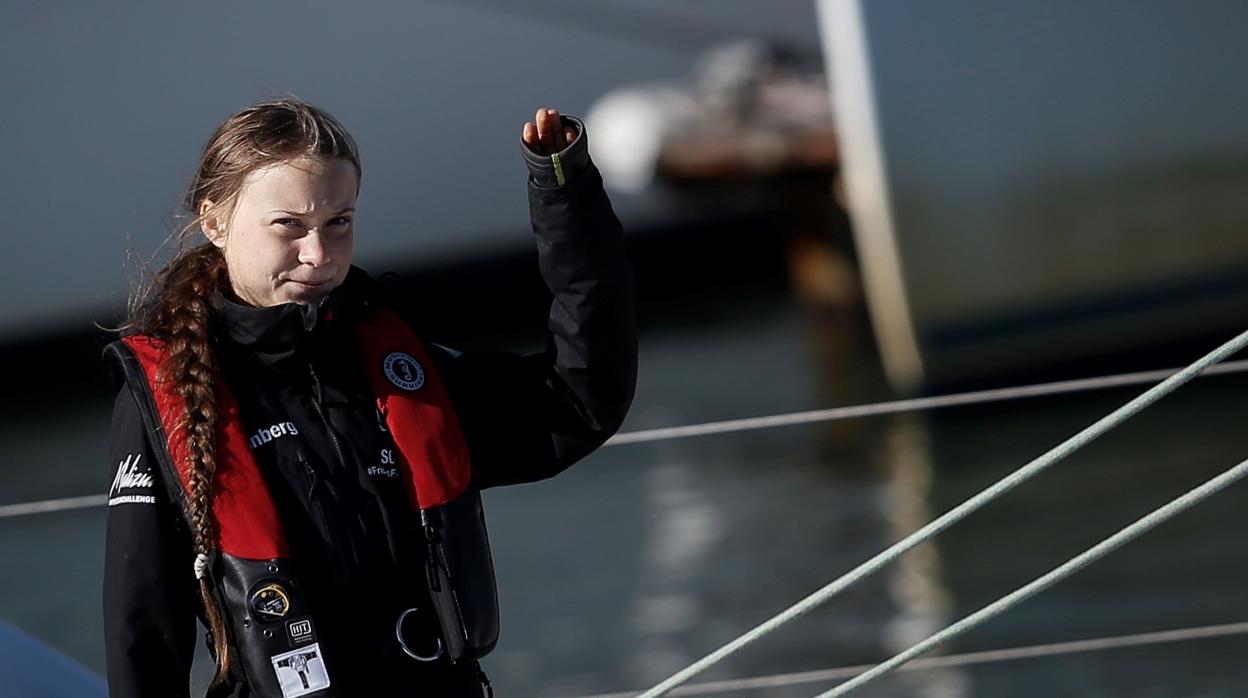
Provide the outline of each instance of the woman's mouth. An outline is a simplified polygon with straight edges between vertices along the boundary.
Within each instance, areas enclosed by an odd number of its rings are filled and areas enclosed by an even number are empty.
[[[324,285],[327,281],[302,281],[294,279],[289,279],[287,280],[299,286],[307,288],[315,288]]]

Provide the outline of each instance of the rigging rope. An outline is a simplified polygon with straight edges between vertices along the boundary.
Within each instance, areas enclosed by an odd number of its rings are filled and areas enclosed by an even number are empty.
[[[1033,397],[1075,393],[1151,383],[1162,380],[1181,369],[1175,368],[1137,372],[936,396],[813,410],[784,414],[721,421],[692,425],[660,428],[618,433],[604,444],[612,446],[694,436],[868,417],[915,411],[923,411],[947,407],[983,404]],[[1248,371],[1248,359],[1212,366],[1204,375],[1233,374]]]
[[[1192,379],[1211,366],[1234,354],[1248,344],[1247,330],[1107,415],[1034,460],[1023,466],[819,590],[643,693],[640,698],[655,698],[661,696],[727,657],[831,599],[858,581],[891,562],[907,551],[934,536],[994,499],[1004,494],[1084,446]]]
[[[0,519],[35,514],[102,506],[108,502],[108,495],[102,494],[100,495],[92,495],[10,504],[0,506]]]
[[[1088,378],[900,400],[698,424],[618,433],[606,442],[604,446],[614,446],[693,436],[748,431],[758,429],[877,416],[913,411],[924,411],[947,407],[977,405],[1033,397],[1068,394],[1143,384],[1162,380],[1180,369],[1161,369]],[[101,506],[107,502],[107,495],[86,495],[74,497],[0,505],[0,519],[27,515]],[[1234,374],[1248,371],[1248,359],[1211,366],[1202,375]]]
[[[1097,651],[1243,635],[1248,634],[1248,622],[1231,623],[1148,632],[962,653],[915,659],[896,669],[900,672],[950,668],[1036,658],[1060,656]],[[743,690],[775,688],[851,678],[875,666],[866,664],[819,670],[689,684],[673,690],[671,696],[708,695]],[[631,698],[637,695],[637,690],[589,695],[580,698]]]
[[[927,650],[958,636],[991,619],[1096,561],[1147,531],[1232,484],[1248,474],[1248,460],[1244,460],[1228,470],[1162,506],[1060,566],[990,604],[854,678],[820,695],[815,698],[838,698],[886,674]]]

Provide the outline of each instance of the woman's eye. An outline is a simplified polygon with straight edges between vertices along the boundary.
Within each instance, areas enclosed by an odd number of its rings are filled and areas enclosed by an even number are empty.
[[[329,225],[334,226],[343,226],[349,224],[351,219],[346,217],[340,217],[342,216],[333,218],[329,221]]]
[[[284,227],[297,227],[301,225],[297,219],[289,218],[279,219],[273,222]]]

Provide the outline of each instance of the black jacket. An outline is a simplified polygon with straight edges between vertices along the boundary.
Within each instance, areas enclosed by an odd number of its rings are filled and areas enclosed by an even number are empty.
[[[318,307],[290,304],[267,308],[244,307],[219,296],[212,299],[213,340],[223,377],[239,401],[241,419],[281,517],[294,558],[302,568],[319,572],[310,578],[309,598],[334,599],[319,632],[352,636],[355,655],[338,662],[337,686],[358,686],[361,695],[478,695],[480,690],[472,666],[390,661],[394,619],[372,617],[368,608],[395,581],[402,556],[421,553],[414,539],[409,550],[392,550],[384,531],[405,528],[390,520],[413,515],[402,483],[393,467],[393,443],[384,429],[355,355],[353,325],[368,304],[395,305],[362,270],[353,267],[345,282]],[[523,149],[530,168],[529,199],[542,276],[553,294],[546,351],[525,355],[492,351],[459,351],[429,345],[466,435],[477,487],[536,481],[556,474],[598,447],[621,424],[632,398],[636,377],[637,347],[632,274],[625,261],[621,229],[587,153],[583,132],[554,162]],[[116,472],[110,494],[104,582],[104,605],[108,682],[113,698],[187,696],[199,604],[190,531],[165,488],[133,396],[123,387],[116,400],[110,436],[111,463]],[[251,696],[247,686],[236,685],[229,695]],[[580,121],[564,117],[582,131]]]

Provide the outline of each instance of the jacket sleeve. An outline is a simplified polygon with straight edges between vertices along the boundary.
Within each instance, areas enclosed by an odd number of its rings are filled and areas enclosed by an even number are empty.
[[[480,488],[539,480],[557,474],[597,448],[619,428],[633,399],[637,372],[637,337],[633,274],[626,261],[622,229],[603,188],[601,176],[589,158],[583,124],[573,117],[562,117],[577,129],[577,139],[556,156],[540,156],[521,145],[529,168],[528,187],[531,221],[537,244],[539,270],[552,295],[545,351],[528,354],[482,351],[450,352],[453,394],[473,459],[474,480]]]
[[[198,605],[197,587],[192,573],[193,552],[187,527],[164,484],[133,396],[124,385],[115,403],[110,433],[110,460],[115,472],[109,492],[103,594],[107,680],[111,698],[164,698],[188,696]]]

